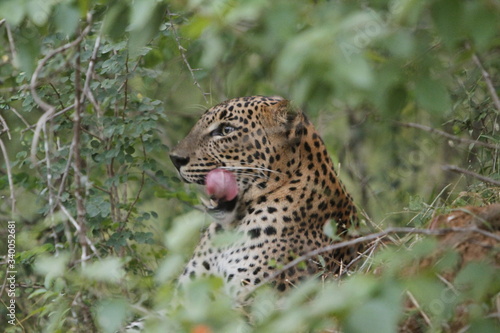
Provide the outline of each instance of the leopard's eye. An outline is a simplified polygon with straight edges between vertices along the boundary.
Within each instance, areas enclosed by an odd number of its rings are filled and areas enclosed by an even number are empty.
[[[210,133],[212,137],[213,136],[225,136],[236,130],[236,128],[230,125],[226,124],[221,124],[221,125]]]
[[[237,129],[229,125],[226,125],[222,127],[221,132],[223,135],[227,135],[236,130]]]

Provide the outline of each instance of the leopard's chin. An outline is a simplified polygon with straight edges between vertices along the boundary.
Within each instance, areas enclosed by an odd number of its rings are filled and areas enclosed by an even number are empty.
[[[230,224],[234,220],[236,213],[236,209],[238,202],[239,196],[237,196],[233,199],[228,201],[222,200],[217,200],[213,198],[207,199],[201,196],[200,199],[207,212],[219,223],[224,224]]]

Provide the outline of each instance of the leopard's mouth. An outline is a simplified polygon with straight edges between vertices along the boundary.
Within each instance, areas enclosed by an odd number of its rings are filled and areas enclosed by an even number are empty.
[[[209,198],[208,200],[202,200],[208,210],[225,212],[234,210],[238,201],[239,193],[239,188],[235,174],[222,168],[215,168],[207,174],[204,181],[205,185],[205,191]]]
[[[233,211],[235,208],[237,204],[238,200],[238,196],[237,196],[233,199],[228,201],[224,200],[217,200],[213,198],[209,198],[207,199],[203,197],[199,197],[202,203],[209,212],[215,212],[220,213]]]
[[[203,205],[207,210],[211,214],[217,215],[218,214],[224,214],[228,212],[232,212],[235,208],[238,202],[240,195],[235,195],[233,199],[232,195],[230,200],[226,199],[224,193],[225,189],[223,187],[222,192],[212,194],[208,193],[206,188],[207,184],[207,178],[209,174],[219,168],[215,168],[205,173],[201,174],[197,174],[196,176],[192,177],[189,175],[184,174],[180,169],[178,173],[180,179],[184,182],[189,184],[193,184],[200,185],[205,193],[200,195],[200,199]]]

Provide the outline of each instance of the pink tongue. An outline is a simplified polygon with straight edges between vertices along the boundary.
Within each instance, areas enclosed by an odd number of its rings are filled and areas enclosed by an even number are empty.
[[[233,199],[237,196],[238,192],[238,186],[234,174],[226,170],[222,169],[214,169],[207,174],[206,179],[206,187],[205,189],[208,195],[215,198],[215,199],[229,201]]]

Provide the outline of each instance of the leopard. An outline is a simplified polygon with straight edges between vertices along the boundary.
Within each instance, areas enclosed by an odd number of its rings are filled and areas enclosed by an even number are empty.
[[[363,244],[340,248],[311,257],[307,254],[340,241],[354,238],[359,225],[358,213],[352,198],[339,178],[324,142],[304,112],[281,96],[250,96],[231,99],[214,106],[205,111],[186,137],[179,142],[170,152],[170,159],[184,182],[205,185],[208,174],[216,170],[224,170],[233,174],[237,192],[234,198],[213,198],[204,206],[214,219],[204,230],[191,258],[179,278],[181,284],[200,277],[213,276],[219,277],[236,294],[268,283],[280,292],[284,292],[303,280],[327,273],[337,276],[349,265],[358,260],[363,249]],[[216,245],[214,240],[220,235],[226,233],[239,236],[228,244]],[[300,264],[290,266],[298,257]]]

